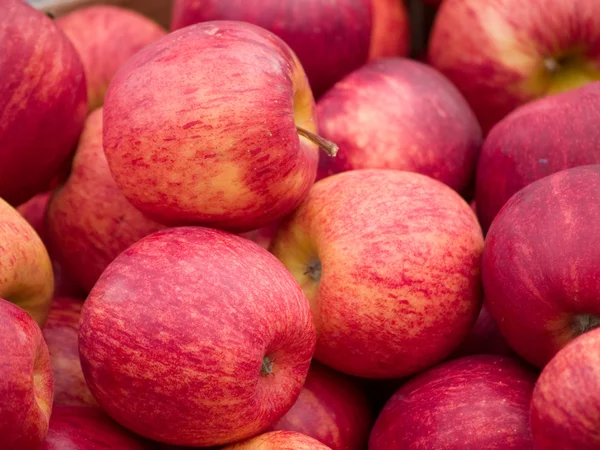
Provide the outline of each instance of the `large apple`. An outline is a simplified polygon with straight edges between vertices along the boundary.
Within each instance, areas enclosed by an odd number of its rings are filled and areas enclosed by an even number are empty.
[[[85,292],[89,292],[105,268],[125,249],[143,237],[165,227],[146,217],[128,202],[115,183],[110,171],[102,146],[102,107],[89,115],[74,158],[71,173],[65,185],[57,190],[48,206],[47,219],[50,245],[67,274],[77,281]]]
[[[86,82],[81,61],[71,43],[51,19],[22,0],[3,0],[0,4],[0,16],[2,20],[0,27],[0,40],[2,47],[0,54],[0,71],[2,78],[0,85],[0,109],[2,116],[0,122],[0,197],[13,205],[19,205],[45,189],[75,147],[87,112]]]
[[[293,0],[174,0],[171,28],[176,29],[200,22],[215,20],[237,20],[256,24],[274,33],[283,39],[297,55],[306,72],[315,96],[320,96],[336,82],[371,59],[393,56],[405,56],[409,49],[409,24],[407,11],[402,0],[312,0],[300,2]]]
[[[313,97],[302,67],[293,53],[283,41],[266,30],[244,22],[217,21],[198,24],[174,32],[145,48],[129,59],[113,80],[106,95],[104,110],[104,149],[116,183],[130,202],[153,219],[166,224],[200,224],[241,232],[253,230],[276,221],[293,210],[306,195],[315,179],[318,160],[318,142],[335,154],[335,146],[322,140],[316,134]]]
[[[531,406],[531,428],[536,449],[577,450],[594,450],[600,448],[600,351],[600,329],[589,332],[575,339],[561,350],[556,355],[544,368],[536,384],[533,394]]]
[[[476,113],[485,132],[515,108],[529,101],[578,87],[595,80],[600,80],[600,3],[596,0],[501,0],[445,0],[440,7],[431,33],[428,58],[431,64],[450,78],[462,92]]]
[[[39,327],[25,311],[11,303],[0,298],[0,379],[0,441],[2,450],[35,450],[46,435],[52,406],[53,389],[52,374],[47,347]]]
[[[485,140],[478,164],[476,190],[479,219],[484,229],[488,229],[494,218],[511,196],[530,183],[558,171],[577,166],[600,163],[600,82],[594,82],[583,87],[528,103],[514,111],[494,127]]]
[[[401,386],[388,402],[378,418],[370,435],[369,450],[409,449],[437,449],[452,450],[475,449],[532,450],[532,440],[529,425],[529,407],[535,380],[535,374],[527,370],[516,361],[508,357],[492,355],[479,355],[461,358],[445,363],[416,376]]]
[[[99,407],[73,406],[55,406],[52,411],[48,433],[46,438],[39,450],[91,450],[95,449],[134,450],[142,450],[150,448],[148,444],[144,442],[139,438],[120,426],[111,419]]]
[[[256,437],[244,442],[225,447],[224,450],[332,450],[331,448],[312,438],[303,434],[291,431],[273,431]]]
[[[346,172],[320,180],[296,212],[282,224],[270,249],[288,268],[302,287],[309,300],[317,329],[316,358],[333,368],[351,375],[370,378],[397,378],[412,374],[444,359],[458,346],[474,323],[481,304],[480,259],[483,248],[483,237],[475,215],[466,202],[451,188],[425,175],[401,171],[372,169]]]
[[[104,5],[97,5],[89,7],[76,9],[55,21],[72,42],[79,54],[84,67],[87,83],[88,100],[90,112],[103,104],[105,92],[110,82],[120,67],[134,54],[147,45],[166,35],[166,31],[149,18],[131,10],[114,6]]]
[[[441,74],[423,63],[401,58],[391,58],[372,62],[351,74],[339,82],[320,99],[317,105],[318,126],[320,134],[327,139],[334,141],[341,148],[337,158],[322,157],[320,163],[320,177],[347,170],[377,168],[395,169],[419,172],[437,179],[464,194],[474,180],[477,159],[482,140],[482,132],[475,116],[458,90]]]
[[[274,430],[282,430],[295,431],[312,437],[325,444],[335,450],[363,450],[366,446],[372,422],[372,413],[368,398],[357,381],[336,372],[313,360],[305,384],[294,406],[274,426]]]
[[[594,244],[600,237],[600,165],[588,165],[564,170],[536,181],[515,194],[506,204],[492,223],[486,241],[482,265],[483,283],[488,306],[506,340],[519,355],[538,367],[542,367],[565,345],[574,338],[600,324],[600,278],[598,274],[598,262],[600,258],[600,247]]]
[[[316,337],[308,303],[299,286],[279,261],[260,246],[244,238],[216,230],[198,227],[182,227],[160,231],[141,240],[126,250],[107,267],[84,304],[80,323],[79,344],[83,372],[92,393],[102,408],[122,425],[143,436],[168,444],[194,446],[220,445],[244,439],[263,431],[284,415],[296,401],[306,377],[314,350]]]

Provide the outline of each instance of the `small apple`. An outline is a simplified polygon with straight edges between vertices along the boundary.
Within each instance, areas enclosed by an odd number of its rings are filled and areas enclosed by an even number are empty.
[[[291,431],[273,431],[256,437],[244,442],[225,447],[223,450],[332,450],[331,448],[312,438],[303,434]]]
[[[36,450],[46,435],[52,406],[53,389],[52,374],[47,347],[39,327],[27,313],[15,305],[0,298],[0,378],[0,442],[3,450]]]

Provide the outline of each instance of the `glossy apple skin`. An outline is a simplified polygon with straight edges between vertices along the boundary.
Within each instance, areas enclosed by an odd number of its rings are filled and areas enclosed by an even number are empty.
[[[363,450],[366,446],[373,419],[369,402],[360,384],[356,381],[313,360],[304,386],[295,404],[274,426],[273,430],[282,430],[295,431],[316,439],[334,450]]]
[[[442,181],[461,193],[465,192],[474,179],[477,159],[482,141],[482,132],[475,116],[461,94],[443,75],[423,63],[401,58],[391,58],[372,62],[354,72],[339,82],[318,101],[317,108],[319,135],[336,143],[341,150],[335,159],[322,153],[320,159],[320,177],[348,170],[377,168],[405,170],[421,173]]]
[[[111,419],[99,407],[81,406],[68,406],[60,405],[53,408],[48,435],[40,450],[107,450],[111,449],[120,450],[141,450],[153,448],[138,437],[123,428]]]
[[[476,449],[481,450],[532,450],[532,440],[529,428],[529,407],[536,376],[513,359],[495,355],[478,355],[458,359],[442,364],[416,376],[404,384],[387,403],[377,420],[370,436],[369,450],[386,450],[394,448],[407,448],[418,450],[437,448],[448,450]]]
[[[244,442],[225,447],[223,450],[332,450],[331,448],[308,436],[292,431],[273,431],[256,437]]]
[[[541,368],[566,344],[590,326],[600,315],[600,280],[597,271],[600,248],[590,244],[600,238],[600,231],[596,225],[600,219],[600,165],[588,165],[565,170],[536,181],[515,194],[506,204],[493,222],[486,239],[482,267],[483,283],[488,306],[505,339],[518,354],[531,363]]]
[[[444,0],[439,8],[431,34],[428,58],[429,62],[447,76],[465,96],[479,119],[485,134],[496,123],[517,107],[532,100],[583,85],[594,80],[600,80],[600,3],[593,0],[531,0],[525,5],[519,0]],[[552,57],[560,67],[554,76],[546,67],[545,61]],[[568,65],[562,63],[560,59],[566,56],[571,59]],[[517,9],[523,14],[514,14]]]
[[[3,81],[0,87],[0,110],[2,114],[0,125],[0,197],[15,206],[25,202],[38,193],[43,191],[75,148],[87,112],[86,83],[82,64],[73,46],[51,19],[22,0],[4,0],[0,7],[0,14],[3,19],[0,35],[3,50],[0,54],[0,71],[3,75]]]
[[[3,450],[36,450],[48,431],[48,422],[52,407],[53,387],[52,374],[48,352],[40,328],[25,311],[0,297],[0,346],[2,350],[0,358],[0,439]]]
[[[477,174],[477,190],[478,214],[483,227],[486,231],[494,218],[511,196],[532,182],[556,172],[572,167],[600,163],[599,143],[600,139],[600,130],[597,125],[600,121],[600,82],[594,82],[577,89],[531,102],[517,109],[494,127],[486,139],[479,160]]]
[[[339,80],[371,59],[382,57],[407,55],[409,48],[409,31],[408,14],[401,0],[312,0],[304,3],[291,0],[205,0],[201,1],[175,0],[171,26],[173,30],[200,22],[214,20],[239,20],[255,24],[272,32],[284,40],[297,55],[307,75],[315,97],[319,97]]]
[[[103,104],[105,92],[111,80],[122,65],[133,55],[147,45],[161,38],[166,34],[165,30],[149,18],[129,9],[108,5],[96,5],[88,7],[79,8],[56,20],[57,24],[74,45],[82,61],[86,76],[88,101],[90,112],[94,110]]]
[[[341,372],[365,378],[398,378],[412,374],[444,359],[458,346],[474,323],[481,304],[480,265],[483,237],[475,216],[467,203],[454,191],[442,183],[420,174],[390,170],[356,170],[335,175],[319,181],[299,208],[281,227],[270,248],[298,280],[310,302],[317,330],[316,359]],[[320,282],[308,273],[311,265],[319,260],[322,268]]]
[[[160,231],[137,242],[113,261],[102,275],[84,304],[80,323],[79,346],[84,375],[93,395],[105,411],[122,425],[147,438],[174,445],[201,446],[221,445],[244,439],[263,431],[286,413],[296,400],[304,383],[314,351],[316,337],[308,302],[294,279],[277,260],[264,249],[249,240],[220,231],[198,227],[182,227]],[[260,374],[264,356],[274,361],[272,375]]]
[[[89,115],[76,152],[71,172],[66,184],[57,190],[48,206],[47,221],[50,244],[62,266],[86,293],[90,291],[105,268],[124,250],[143,237],[165,227],[149,219],[127,201],[117,186],[111,174],[102,146],[102,107]]]
[[[598,350],[600,346],[600,328],[588,332],[575,339],[556,354],[554,358],[545,366],[535,386],[531,404],[531,420],[532,434],[536,449],[545,450],[592,450],[600,447],[600,406],[598,402],[600,395],[600,365],[598,361]]]

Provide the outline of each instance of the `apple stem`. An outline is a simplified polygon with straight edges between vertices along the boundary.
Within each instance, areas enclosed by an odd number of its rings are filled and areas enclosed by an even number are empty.
[[[275,361],[267,356],[265,356],[262,361],[261,374],[263,376],[273,375],[273,366]]]
[[[299,134],[304,137],[308,139],[312,142],[317,145],[326,152],[329,156],[334,157],[337,155],[339,148],[336,144],[317,135],[297,125],[296,127]]]
[[[308,275],[316,281],[320,281],[321,276],[322,268],[320,260],[317,259],[309,264],[306,271],[305,270],[304,275]]]

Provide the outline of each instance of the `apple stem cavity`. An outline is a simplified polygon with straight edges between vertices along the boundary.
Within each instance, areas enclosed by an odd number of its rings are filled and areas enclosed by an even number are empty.
[[[321,263],[319,260],[315,260],[308,265],[307,269],[304,273],[304,275],[308,275],[309,276],[315,281],[320,281],[322,269]]]
[[[271,375],[273,375],[273,366],[275,361],[267,356],[266,355],[263,359],[262,363],[261,372],[261,376],[265,377]]]
[[[548,57],[544,59],[544,66],[547,71],[552,74],[554,74],[558,72],[560,68],[560,66],[559,62],[556,58],[552,57]]]
[[[339,148],[336,144],[313,133],[299,126],[296,126],[298,133],[320,147],[322,149],[331,157],[336,157]]]
[[[573,326],[576,336],[583,334],[593,329],[600,327],[600,317],[595,316],[590,314],[580,314],[575,317]]]

